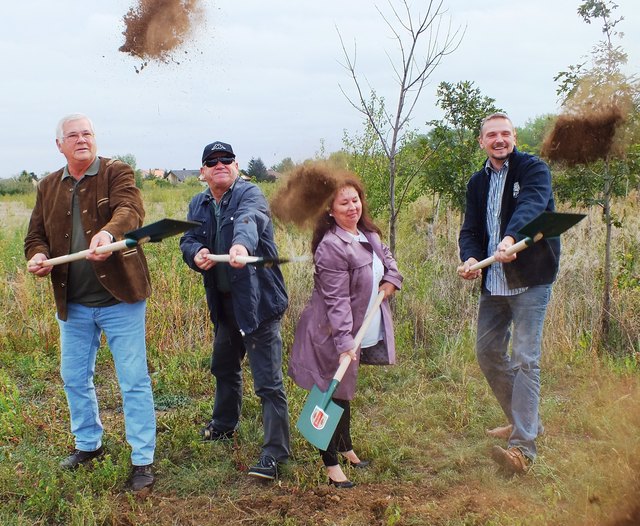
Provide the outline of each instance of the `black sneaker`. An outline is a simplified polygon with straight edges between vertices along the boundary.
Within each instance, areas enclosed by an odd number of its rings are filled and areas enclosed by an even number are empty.
[[[148,465],[140,466],[133,466],[131,474],[127,482],[127,487],[134,492],[139,492],[146,489],[150,490],[155,482],[155,478],[153,468],[153,463]]]
[[[72,470],[77,468],[77,467],[103,455],[104,451],[103,446],[100,446],[97,450],[93,451],[83,451],[75,449],[73,453],[60,462],[60,467],[64,469],[68,469]]]
[[[277,476],[277,464],[276,460],[272,457],[267,455],[262,455],[257,464],[251,467],[248,472],[248,475],[255,477],[270,480],[274,480]]]
[[[234,434],[234,430],[226,431],[222,431],[216,430],[213,426],[213,422],[210,422],[207,426],[202,429],[201,433],[200,433],[203,441],[227,441],[232,439]]]

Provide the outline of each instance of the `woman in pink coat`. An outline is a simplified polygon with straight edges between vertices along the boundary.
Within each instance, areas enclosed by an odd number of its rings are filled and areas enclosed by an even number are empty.
[[[342,489],[355,486],[347,478],[338,462],[340,453],[353,467],[365,467],[369,462],[361,461],[353,449],[350,433],[350,400],[354,397],[361,350],[354,348],[354,337],[361,326],[368,309],[380,291],[384,291],[386,297],[365,334],[361,348],[380,346],[385,347],[390,363],[395,363],[395,348],[392,320],[388,300],[401,286],[402,280],[395,260],[389,249],[381,242],[379,229],[368,215],[362,184],[354,174],[347,174],[340,181],[329,202],[328,208],[319,218],[315,226],[312,243],[314,258],[314,287],[311,299],[302,314],[298,324],[289,364],[289,374],[296,384],[309,391],[316,384],[322,391],[326,391],[343,355],[349,355],[352,362],[333,396],[333,401],[345,410],[326,451],[320,451],[331,484]]]

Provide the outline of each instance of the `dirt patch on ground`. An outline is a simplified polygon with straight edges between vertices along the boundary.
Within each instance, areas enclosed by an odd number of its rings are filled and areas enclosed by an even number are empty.
[[[428,484],[420,485],[413,483],[362,484],[350,490],[338,490],[325,485],[303,490],[291,484],[269,484],[248,480],[240,489],[240,494],[233,497],[218,495],[207,497],[180,498],[153,494],[136,510],[125,496],[118,501],[122,512],[118,525],[151,524],[165,525],[176,524],[187,526],[216,524],[221,525],[263,525],[268,524],[317,525],[342,524],[357,525],[450,524],[452,519],[473,517],[473,524],[485,524],[496,510],[508,505],[513,512],[513,504],[508,504],[502,496],[483,494],[476,489],[465,486],[450,487],[444,494]]]

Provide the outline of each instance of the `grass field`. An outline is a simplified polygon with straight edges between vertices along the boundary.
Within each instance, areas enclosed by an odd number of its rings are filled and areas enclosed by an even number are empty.
[[[102,461],[72,473],[60,471],[57,463],[73,446],[59,373],[58,333],[50,283],[27,274],[21,246],[34,196],[0,200],[0,442],[0,525],[100,524],[232,525],[618,525],[640,524],[640,475],[640,270],[640,222],[636,198],[615,205],[620,218],[626,217],[624,227],[614,231],[615,275],[611,353],[601,353],[596,345],[600,313],[604,228],[596,212],[563,236],[563,258],[545,325],[541,410],[546,432],[539,440],[539,457],[529,475],[508,479],[497,470],[487,453],[496,442],[486,437],[484,431],[505,421],[476,364],[473,350],[478,284],[463,283],[456,275],[458,215],[445,213],[429,226],[429,205],[418,201],[401,216],[396,257],[406,282],[396,299],[397,366],[363,367],[353,408],[354,439],[359,455],[373,461],[370,470],[347,473],[359,486],[347,492],[328,488],[318,454],[293,428],[292,457],[277,483],[257,483],[242,473],[258,456],[261,442],[260,409],[247,368],[242,420],[236,440],[230,444],[206,444],[199,441],[199,430],[210,416],[213,382],[208,369],[212,335],[200,279],[183,264],[176,237],[145,248],[155,289],[148,305],[148,351],[158,419],[157,482],[150,498],[139,500],[121,490],[129,472],[129,448],[125,441],[120,396],[108,348],[99,351],[96,381],[108,455]],[[297,318],[311,291],[311,264],[283,265],[291,302],[282,327],[286,352],[290,348]],[[194,188],[149,188],[144,190],[148,223],[163,217],[183,218]],[[277,234],[281,256],[308,252],[309,236],[278,224]],[[288,380],[287,385],[293,427],[307,395]]]

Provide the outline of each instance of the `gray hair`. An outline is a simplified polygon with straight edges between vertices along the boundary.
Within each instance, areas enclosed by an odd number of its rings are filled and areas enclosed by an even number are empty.
[[[80,113],[74,113],[64,116],[58,123],[56,129],[56,137],[59,141],[63,139],[63,126],[68,122],[82,119],[86,119],[89,123],[91,131],[95,134],[95,130],[91,119],[87,115]]]
[[[508,120],[511,125],[512,129],[515,129],[513,123],[507,113],[503,112],[495,112],[485,117],[481,122],[479,130],[479,135],[482,136],[482,132],[485,124],[491,120],[500,118]]]

